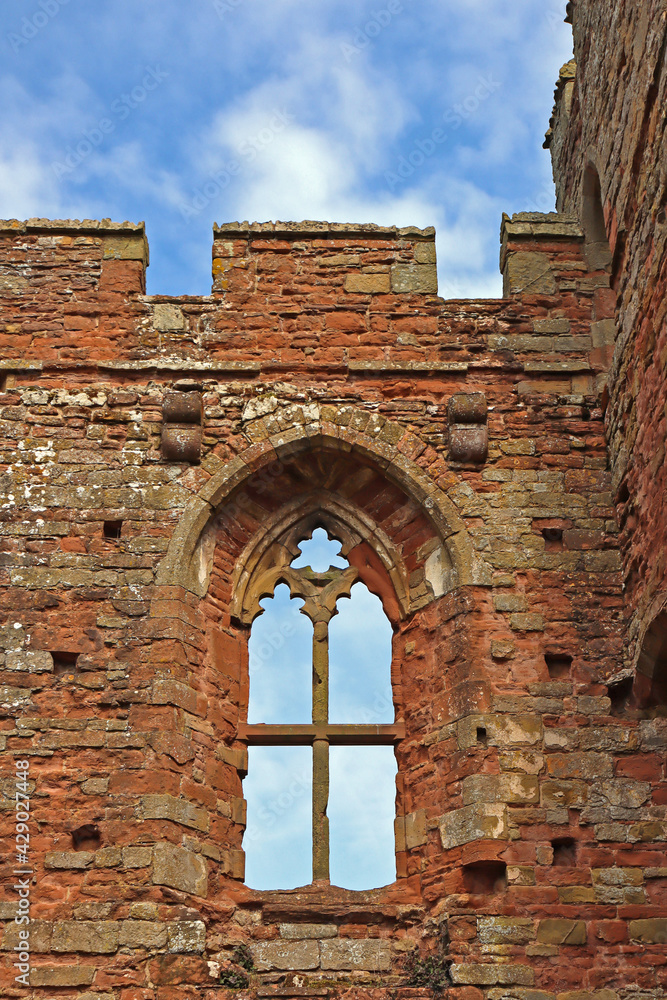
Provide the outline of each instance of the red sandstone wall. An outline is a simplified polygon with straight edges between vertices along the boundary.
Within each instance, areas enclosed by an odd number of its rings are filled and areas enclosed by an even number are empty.
[[[617,300],[617,337],[609,381],[609,400],[606,410],[615,499],[618,507],[626,587],[635,613],[631,626],[627,665],[635,667],[643,632],[667,601],[667,477],[664,447],[666,433],[667,283],[667,133],[664,110],[667,105],[667,10],[661,0],[574,0],[572,7],[576,66],[569,116],[561,101],[552,145],[559,209],[580,214],[582,207],[582,182],[586,165],[593,162],[599,174],[607,233],[613,257],[611,280]]]
[[[8,347],[1,407],[3,471],[9,493],[0,521],[2,638],[3,842],[13,847],[13,759],[29,759],[31,777],[33,962],[31,996],[164,1000],[186,996],[213,998],[220,967],[242,942],[254,950],[256,989],[365,989],[385,1000],[391,987],[408,998],[406,955],[443,952],[451,967],[451,1000],[629,1000],[636,985],[658,998],[662,989],[667,822],[663,721],[619,717],[605,686],[622,664],[625,620],[611,486],[597,384],[603,368],[591,334],[606,300],[603,280],[583,261],[583,235],[573,218],[527,215],[504,221],[502,258],[507,299],[489,302],[444,302],[435,295],[433,232],[331,226],[225,227],[215,232],[212,297],[159,299],[142,295],[145,248],[142,229],[48,224],[9,225],[1,232],[2,320]],[[393,665],[397,708],[407,727],[398,749],[397,883],[365,894],[312,887],[290,893],[257,893],[242,885],[244,745],[236,737],[247,677],[245,636],[229,612],[234,562],[281,497],[327,483],[381,527],[414,575],[414,606],[398,627]],[[167,391],[192,389],[196,382],[204,395],[201,462],[192,464],[164,457],[162,405]],[[489,454],[455,461],[456,433],[479,446],[481,425],[449,424],[451,398],[485,394]],[[4,996],[26,996],[12,981],[15,900],[11,853],[3,866]],[[448,550],[457,573],[442,593],[429,584],[423,566],[436,541]],[[363,491],[333,472],[368,473]],[[119,539],[104,538],[104,521],[123,521]],[[210,519],[213,525],[199,550],[191,540]],[[214,566],[209,586],[196,574],[209,558]],[[187,426],[181,441],[191,446],[198,433]]]

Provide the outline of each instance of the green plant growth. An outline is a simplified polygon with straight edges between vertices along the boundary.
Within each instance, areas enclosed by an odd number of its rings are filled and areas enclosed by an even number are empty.
[[[452,979],[450,974],[451,960],[438,955],[430,955],[423,958],[412,958],[408,963],[406,985],[414,987],[429,988],[433,990],[434,994],[439,994],[452,984]]]
[[[235,950],[233,956],[233,964],[228,968],[222,971],[220,977],[219,984],[224,987],[231,989],[244,989],[248,987],[249,983],[249,973],[253,971],[254,967],[251,953],[247,945],[241,944]]]
[[[406,985],[414,987],[431,989],[435,995],[439,995],[453,983],[450,971],[452,960],[447,957],[449,949],[449,938],[446,920],[439,929],[437,951],[422,957],[414,954],[409,957],[406,964]]]
[[[248,987],[249,983],[249,978],[247,974],[237,969],[231,968],[223,971],[220,976],[219,984],[224,987],[231,989],[243,989]]]
[[[254,970],[254,965],[252,955],[248,946],[244,944],[240,944],[235,950],[234,955],[234,962],[250,973]]]

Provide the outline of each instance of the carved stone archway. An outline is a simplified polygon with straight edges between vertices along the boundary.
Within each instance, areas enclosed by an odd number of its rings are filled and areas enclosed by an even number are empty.
[[[446,562],[452,569],[445,574],[445,592],[465,585],[488,582],[488,568],[475,552],[469,535],[454,503],[437,484],[439,478],[453,479],[444,461],[437,456],[427,471],[406,453],[417,439],[402,426],[377,416],[373,417],[373,434],[352,429],[353,420],[347,412],[345,425],[317,419],[309,412],[310,423],[294,421],[294,413],[299,407],[289,408],[290,426],[283,432],[275,433],[276,413],[270,421],[256,419],[247,430],[255,442],[246,451],[220,466],[211,478],[193,498],[178,524],[158,571],[157,584],[161,586],[180,586],[201,597],[207,589],[207,529],[226,504],[233,503],[244,483],[253,475],[276,464],[280,465],[307,451],[354,452],[396,484],[419,505],[432,524],[446,552]],[[368,424],[368,414],[361,413]]]

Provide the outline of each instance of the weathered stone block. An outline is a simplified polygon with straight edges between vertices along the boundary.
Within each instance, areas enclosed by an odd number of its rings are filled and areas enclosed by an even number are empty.
[[[315,940],[336,937],[338,933],[337,925],[331,924],[297,923],[286,923],[279,926],[280,936],[286,939],[299,940],[303,940],[310,939]]]
[[[105,778],[89,778],[81,783],[81,790],[84,794],[91,795],[101,795],[107,792],[109,783],[109,779]]]
[[[67,920],[54,923],[52,937],[52,951],[57,952],[76,952],[98,954],[108,954],[113,953],[118,949],[120,924],[114,921],[85,921]]]
[[[471,775],[463,780],[463,797],[464,807],[477,803],[500,802],[512,804],[531,804],[539,801],[539,785],[536,777],[527,775],[509,773],[497,775]]]
[[[521,594],[513,594],[502,593],[493,595],[493,605],[495,610],[502,612],[522,612],[527,610],[528,605],[525,595]]]
[[[24,688],[2,685],[0,688],[0,706],[11,708],[18,706],[30,700],[32,692],[30,688]]]
[[[491,640],[491,655],[494,660],[504,660],[511,659],[515,654],[516,648],[513,642],[506,640]]]
[[[556,281],[548,255],[537,252],[518,251],[509,253],[506,260],[504,271],[504,292],[505,296],[515,294],[536,295],[540,294],[553,295],[557,289]]]
[[[613,773],[613,763],[610,755],[602,753],[589,752],[588,753],[552,754],[547,755],[547,765],[549,774],[556,778],[594,780],[611,777]]]
[[[43,954],[51,951],[51,942],[53,925],[52,921],[43,920],[32,918],[30,922],[30,935],[29,940],[30,952],[36,954]],[[11,922],[4,929],[0,950],[5,951],[21,950],[25,943],[19,932],[25,932],[26,926]]]
[[[162,414],[164,423],[191,424],[200,425],[203,420],[203,413],[202,394],[198,391],[177,391],[166,393],[163,399],[162,408]]]
[[[167,924],[168,940],[168,950],[173,953],[202,953],[206,945],[206,927],[203,921],[181,921]]]
[[[391,290],[396,294],[420,293],[425,294],[437,294],[438,289],[437,270],[435,264],[393,264],[391,271]]]
[[[588,802],[590,786],[583,781],[577,780],[561,781],[547,780],[542,783],[540,788],[541,804],[548,809],[560,807],[580,809]]]
[[[587,941],[586,925],[584,921],[578,920],[559,919],[553,918],[540,921],[537,932],[537,942],[544,944],[567,945],[584,945]]]
[[[391,959],[390,946],[388,942],[376,939],[346,939],[338,938],[334,940],[326,940],[321,942],[321,966],[323,970],[342,971],[354,970],[374,972],[388,971],[391,967]]]
[[[153,325],[156,330],[162,332],[167,332],[185,330],[187,325],[185,317],[181,308],[173,304],[167,303],[155,303],[153,306]]]
[[[594,348],[612,347],[616,341],[617,330],[614,319],[604,319],[591,323],[591,335]]]
[[[569,333],[571,325],[569,318],[552,318],[533,320],[533,328],[536,334],[544,335],[556,335]]]
[[[129,910],[129,915],[132,920],[143,920],[157,922],[158,918],[158,909],[157,904],[145,902],[139,903],[131,903]]]
[[[595,889],[585,886],[562,886],[558,890],[559,901],[564,904],[573,905],[594,903],[596,899]]]
[[[577,990],[558,993],[555,1000],[621,1000],[619,993],[613,990],[605,989],[600,990]]]
[[[391,280],[390,275],[387,271],[386,273],[373,273],[369,274],[361,273],[353,273],[348,275],[345,281],[344,287],[346,292],[361,294],[378,294],[389,293],[391,290]]]
[[[516,631],[544,631],[545,625],[543,615],[532,613],[516,613],[510,615],[510,627]]]
[[[513,751],[504,751],[498,754],[499,764],[501,771],[520,771],[532,775],[538,775],[545,769],[545,758],[543,754],[537,751],[523,750],[515,750]]]
[[[478,741],[478,729],[484,729],[489,744],[500,747],[523,746],[533,746],[541,741],[543,734],[542,719],[537,715],[519,715],[485,714],[469,716],[461,721],[458,726],[458,740],[460,748],[465,749],[476,745]]]
[[[424,809],[405,815],[405,842],[407,850],[412,850],[424,845],[427,841],[428,837],[426,822],[426,815]]]
[[[202,716],[206,715],[206,699],[199,692],[185,684],[169,679],[158,679],[153,683],[152,692],[152,703],[158,705],[170,704],[180,707],[193,714]]]
[[[591,870],[592,879],[594,884],[613,886],[641,886],[644,882],[644,874],[642,868],[637,868],[619,867],[616,866],[612,867],[599,869],[595,868]]]
[[[436,264],[437,259],[436,254],[436,246],[435,242],[423,241],[421,242],[416,242],[414,246],[414,258],[416,263],[423,264]]]
[[[153,869],[152,880],[154,884],[167,886],[202,897],[207,896],[208,880],[206,863],[201,857],[187,850],[165,843],[159,843],[154,846],[153,853]]]
[[[94,867],[98,868],[103,868],[114,867],[120,865],[122,860],[122,851],[120,847],[103,848],[95,853]]]
[[[39,650],[21,650],[23,651],[8,652],[6,658],[6,668],[11,671],[37,673],[48,672],[53,672],[53,657],[51,653]]]
[[[164,947],[167,941],[167,924],[145,920],[129,920],[121,921],[119,936],[119,945],[123,947],[152,949]]]
[[[649,821],[651,820],[631,824],[627,832],[627,840],[634,843],[639,842],[648,843],[654,841],[662,841],[667,840],[667,822],[663,821]]]
[[[449,452],[451,461],[467,464],[481,464],[486,461],[488,454],[488,430],[486,424],[456,424],[449,426]]]
[[[287,971],[307,971],[319,968],[320,964],[319,944],[315,941],[262,941],[250,945],[254,966],[258,972],[263,972],[276,970]]]
[[[647,782],[636,781],[615,777],[601,782],[592,789],[591,804],[594,805],[602,801],[610,805],[626,809],[638,809],[648,801],[651,795],[651,785]]]
[[[32,967],[30,973],[30,985],[41,987],[74,987],[91,985],[95,977],[96,967],[77,965],[73,966],[61,965],[53,966],[43,965]]]
[[[120,235],[103,234],[103,259],[108,260],[137,260],[147,264],[148,248],[143,232],[137,232]]]
[[[248,764],[248,756],[246,748],[238,749],[234,749],[221,745],[216,748],[216,756],[225,763],[229,764],[233,767],[240,771],[247,772]]]
[[[122,863],[125,868],[142,868],[150,866],[153,856],[153,849],[150,847],[126,847],[122,849]]]
[[[182,463],[198,464],[201,456],[202,438],[202,431],[200,427],[193,425],[165,424],[162,429],[161,442],[161,448],[162,456],[166,461]]]
[[[74,870],[87,868],[93,864],[95,859],[95,853],[83,851],[73,851],[69,852],[47,852],[45,859],[45,867],[57,869],[70,869]]]
[[[481,917],[477,920],[479,940],[486,944],[524,944],[535,939],[535,928],[534,921],[528,918],[508,917]]]
[[[645,919],[631,920],[629,924],[629,935],[631,940],[647,945],[658,944],[667,944],[667,918],[651,918]]]
[[[502,965],[497,963],[479,964],[453,964],[450,970],[453,982],[457,984],[480,985],[495,985],[499,984],[514,985],[532,985],[535,977],[533,970],[527,966],[519,965]]]
[[[506,806],[503,804],[475,804],[465,806],[445,814],[442,818],[439,825],[442,844],[445,849],[457,847],[478,839],[508,839]]]
[[[207,811],[184,799],[167,794],[144,795],[141,800],[144,819],[167,819],[203,832],[207,831],[209,827],[209,816]]]
[[[448,422],[452,424],[485,424],[487,420],[488,409],[486,395],[480,391],[473,393],[457,393],[450,397],[447,408]]]

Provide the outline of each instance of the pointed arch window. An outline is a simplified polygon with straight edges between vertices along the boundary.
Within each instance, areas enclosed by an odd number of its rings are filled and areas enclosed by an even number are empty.
[[[239,737],[250,747],[308,748],[312,779],[312,807],[311,826],[313,883],[328,883],[330,879],[330,842],[328,809],[330,798],[332,756],[342,747],[349,756],[353,748],[390,747],[405,736],[403,724],[395,721],[389,678],[391,654],[391,627],[388,620],[388,657],[379,667],[387,672],[387,696],[378,700],[378,683],[374,685],[375,700],[367,700],[367,712],[357,710],[348,696],[355,680],[362,682],[377,651],[364,648],[363,623],[363,600],[379,602],[361,581],[360,570],[341,554],[332,555],[331,541],[321,524],[293,531],[289,539],[276,540],[255,569],[249,613],[259,627],[265,599],[279,601],[289,619],[289,651],[279,635],[273,639],[254,627],[250,639],[250,689],[248,722],[239,726]],[[342,611],[338,621],[344,625],[345,612],[338,606],[341,599],[353,597],[361,599],[361,627],[351,645],[340,641],[342,631],[334,618]],[[285,683],[268,683],[268,693],[260,681],[275,658],[283,664]],[[272,712],[278,704],[298,722],[263,721],[281,714]],[[294,619],[303,614],[310,624],[306,630]],[[282,647],[280,658],[272,654]]]

